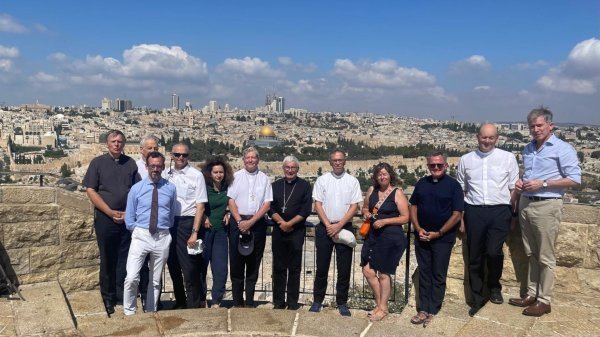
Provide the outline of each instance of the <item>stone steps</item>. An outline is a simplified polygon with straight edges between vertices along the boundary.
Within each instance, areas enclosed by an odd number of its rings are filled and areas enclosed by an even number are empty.
[[[352,310],[353,317],[341,317],[335,308],[327,307],[319,314],[310,313],[307,306],[298,311],[274,310],[266,307],[254,309],[236,308],[173,310],[164,310],[157,313],[141,313],[131,316],[124,316],[120,305],[109,319],[105,311],[98,290],[72,293],[67,296],[67,302],[57,281],[20,287],[27,301],[0,301],[0,336],[83,336],[87,337],[114,336],[126,337],[131,336],[167,337],[208,336],[212,337],[235,336],[245,337],[264,336],[315,337],[319,336],[340,337],[454,336],[459,337],[486,336],[523,336],[527,337],[566,336],[600,336],[600,308],[592,306],[582,307],[579,301],[563,302],[553,305],[552,313],[537,319],[521,315],[521,309],[507,304],[497,305],[488,303],[472,318],[468,316],[468,305],[453,300],[444,303],[442,309],[427,328],[409,323],[415,312],[414,303],[410,303],[401,314],[391,314],[382,321],[373,323],[369,322],[365,311]]]
[[[14,320],[15,332],[17,336],[30,336],[51,335],[62,336],[66,335],[71,336],[75,336],[79,334],[74,323],[73,317],[64,296],[62,289],[57,281],[23,285],[19,288],[26,301],[15,300],[10,302],[14,313]]]

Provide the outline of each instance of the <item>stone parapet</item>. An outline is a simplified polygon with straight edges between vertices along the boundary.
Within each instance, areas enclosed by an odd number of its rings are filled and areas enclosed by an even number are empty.
[[[28,284],[58,280],[66,291],[97,288],[98,284],[98,273],[99,255],[93,228],[93,207],[84,194],[71,192],[52,187],[42,187],[3,185],[0,189],[0,258],[9,277],[18,284]]]
[[[600,208],[591,206],[566,204],[563,207],[563,216],[556,245],[557,262],[555,284],[555,296],[577,296],[590,299],[590,304],[595,305],[600,302]],[[503,249],[505,258],[502,278],[501,282],[505,289],[515,289],[511,295],[517,296],[519,291],[526,290],[528,261],[524,251],[520,228],[516,220]],[[447,290],[448,296],[453,299],[470,301],[467,269],[465,268],[467,259],[466,242],[463,238],[459,237],[453,250],[451,257],[448,275]]]

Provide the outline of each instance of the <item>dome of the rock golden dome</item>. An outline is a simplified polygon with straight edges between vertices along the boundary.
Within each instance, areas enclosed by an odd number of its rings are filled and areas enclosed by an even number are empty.
[[[275,137],[275,133],[272,127],[268,126],[262,126],[259,132],[259,136],[262,137]]]

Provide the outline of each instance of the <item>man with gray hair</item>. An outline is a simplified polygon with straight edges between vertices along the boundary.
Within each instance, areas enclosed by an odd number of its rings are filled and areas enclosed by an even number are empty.
[[[307,181],[297,176],[299,169],[299,160],[293,156],[286,156],[283,161],[283,178],[276,181],[272,184],[273,192],[273,200],[269,214],[276,224],[273,228],[272,239],[273,265],[273,303],[275,309],[286,309],[285,292],[287,287],[287,310],[295,310],[299,308],[298,302],[299,296],[301,264],[306,225],[306,218],[310,215],[312,208],[312,188]]]
[[[237,307],[254,307],[254,293],[265,245],[267,224],[265,216],[270,207],[273,196],[272,188],[267,175],[259,170],[259,154],[255,147],[248,147],[243,152],[243,158],[244,168],[234,173],[234,181],[228,190],[227,195],[229,199],[228,205],[234,222],[230,225],[230,270],[232,289],[233,305]],[[244,288],[247,300],[244,303]]]
[[[554,284],[554,276],[556,264],[555,243],[558,235],[562,212],[562,197],[566,188],[575,186],[581,183],[581,171],[576,151],[571,145],[561,140],[552,133],[554,125],[552,112],[543,106],[531,111],[527,117],[530,133],[533,139],[523,150],[524,175],[522,179],[517,181],[515,187],[518,192],[522,193],[519,202],[519,216],[525,252],[529,259],[528,292],[520,298],[513,298],[509,300],[510,304],[521,307],[525,307],[522,314],[538,317],[551,312],[551,302]]]
[[[138,174],[140,175],[141,179],[145,179],[148,175],[146,167],[146,163],[147,155],[152,152],[158,152],[159,148],[159,140],[156,136],[152,135],[148,135],[141,139],[140,144],[140,148],[141,158],[138,160],[136,162],[138,169]]]

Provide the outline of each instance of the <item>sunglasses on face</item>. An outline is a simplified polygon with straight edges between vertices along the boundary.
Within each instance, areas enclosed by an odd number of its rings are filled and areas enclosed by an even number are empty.
[[[178,158],[180,157],[187,158],[189,155],[189,153],[172,153],[173,156]]]
[[[445,164],[441,164],[437,163],[439,164],[427,164],[428,168],[432,169],[437,168],[444,168]]]

